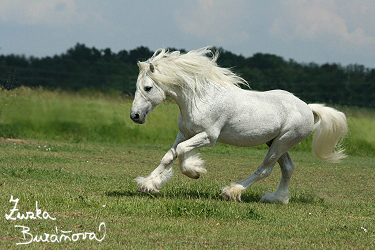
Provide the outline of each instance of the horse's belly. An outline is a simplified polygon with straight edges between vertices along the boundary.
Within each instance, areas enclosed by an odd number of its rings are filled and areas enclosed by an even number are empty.
[[[238,146],[255,146],[263,144],[268,142],[277,137],[279,133],[279,129],[263,128],[265,129],[260,129],[244,131],[240,131],[224,129],[220,135],[217,141],[224,143],[233,145]]]

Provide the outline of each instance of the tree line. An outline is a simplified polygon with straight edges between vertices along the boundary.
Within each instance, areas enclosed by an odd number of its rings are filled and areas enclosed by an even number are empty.
[[[90,48],[82,44],[77,44],[60,55],[40,58],[17,55],[0,55],[0,88],[11,89],[21,86],[36,87],[40,86],[47,89],[60,89],[74,91],[79,91],[83,89],[90,89],[102,91],[110,91],[115,90],[127,94],[133,94],[138,73],[136,62],[148,59],[154,53],[148,48],[142,46],[132,50],[123,50],[115,53],[108,48],[101,50]],[[228,67],[248,81],[253,90],[264,91],[274,89],[283,89],[293,93],[308,103],[315,102],[365,107],[375,107],[375,70],[356,64],[345,66],[335,63],[328,63],[320,65],[313,63],[299,63],[291,59],[286,60],[278,55],[257,53],[250,57],[246,57],[232,53],[221,48],[215,48],[221,52],[217,63],[223,67]]]

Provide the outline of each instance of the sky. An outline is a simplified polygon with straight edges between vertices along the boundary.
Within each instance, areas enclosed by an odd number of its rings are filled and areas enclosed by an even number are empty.
[[[12,54],[41,57],[62,54],[77,43],[82,43],[89,47],[100,49],[110,48],[114,52],[133,49],[140,46],[146,46],[152,50],[168,47],[191,50],[211,45],[223,48],[236,54],[249,57],[256,53],[268,53],[280,56],[287,60],[292,59],[300,63],[339,63],[345,66],[349,64],[358,64],[375,69],[375,0],[214,0],[161,0],[157,1],[133,0],[0,0],[0,54],[6,55]]]

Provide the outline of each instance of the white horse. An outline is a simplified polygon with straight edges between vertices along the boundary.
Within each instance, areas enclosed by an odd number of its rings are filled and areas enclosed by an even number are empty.
[[[182,173],[193,179],[199,178],[202,173],[206,173],[202,160],[194,149],[206,146],[214,146],[216,141],[239,146],[254,146],[266,143],[270,148],[263,161],[254,173],[246,179],[233,183],[229,186],[222,188],[222,195],[225,199],[240,201],[241,194],[252,184],[270,175],[274,166],[278,161],[282,172],[282,178],[277,190],[272,193],[267,193],[261,198],[261,202],[280,203],[287,204],[289,200],[288,185],[294,169],[294,164],[287,152],[306,138],[315,130],[312,145],[313,152],[319,159],[329,162],[337,162],[344,157],[343,150],[335,148],[347,131],[347,124],[345,114],[321,104],[307,104],[288,92],[280,90],[262,92],[240,89],[240,84],[248,85],[246,81],[228,69],[219,67],[216,63],[218,56],[208,47],[182,54],[178,51],[170,52],[160,49],[146,62],[138,62],[140,72],[137,80],[135,96],[130,113],[131,120],[140,124],[144,123],[147,115],[169,95],[179,106],[180,112],[178,120],[179,130],[174,145],[163,157],[159,166],[146,177],[139,177],[135,179],[139,186],[139,191],[146,192],[158,192],[162,185],[168,181],[173,175],[171,165],[178,158]]]

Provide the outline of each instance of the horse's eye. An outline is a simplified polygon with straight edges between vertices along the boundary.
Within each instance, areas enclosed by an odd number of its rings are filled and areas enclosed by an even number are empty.
[[[145,86],[144,89],[146,92],[150,92],[152,88],[151,86]]]

